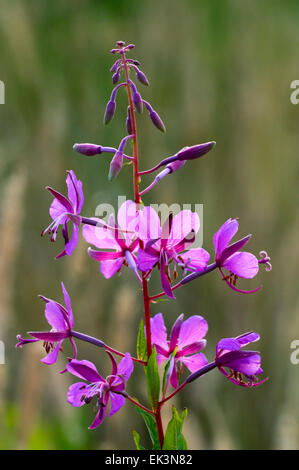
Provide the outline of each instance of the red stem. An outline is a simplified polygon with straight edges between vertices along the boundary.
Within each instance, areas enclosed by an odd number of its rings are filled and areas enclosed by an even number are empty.
[[[162,424],[161,413],[161,406],[159,403],[157,409],[155,413],[155,417],[158,433],[161,450],[163,447],[164,439],[163,422]]]
[[[120,393],[133,404],[142,409],[148,413],[155,415],[155,412],[142,405],[138,402],[133,399],[132,397],[125,393]]]

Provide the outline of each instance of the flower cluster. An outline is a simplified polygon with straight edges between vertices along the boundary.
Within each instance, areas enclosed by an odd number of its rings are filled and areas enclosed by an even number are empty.
[[[118,41],[116,48],[110,51],[118,57],[111,69],[114,87],[105,110],[104,123],[108,124],[115,114],[117,96],[120,89],[126,90],[128,101],[126,124],[127,133],[116,148],[88,143],[78,143],[73,146],[76,151],[86,156],[112,154],[108,178],[111,180],[120,174],[124,167],[123,163],[126,159],[133,168],[134,186],[134,199],[125,201],[119,208],[117,214],[111,214],[107,220],[82,215],[84,199],[82,183],[76,176],[73,170],[67,172],[67,197],[50,187],[46,187],[54,198],[49,210],[52,221],[42,234],[49,232],[54,243],[60,226],[65,247],[56,257],[70,256],[76,247],[80,230],[88,246],[88,256],[99,263],[99,269],[104,278],[109,279],[127,267],[131,270],[138,287],[142,287],[145,320],[140,323],[137,346],[137,358],[109,346],[102,340],[74,330],[74,321],[70,298],[63,284],[62,288],[65,306],[44,296],[40,297],[45,303],[45,316],[51,331],[29,332],[30,338],[23,338],[18,334],[18,347],[41,340],[47,354],[41,361],[49,365],[55,363],[64,341],[70,344],[73,357],[68,357],[62,373],[68,372],[82,380],[70,386],[66,401],[76,408],[94,401],[96,406],[96,416],[89,429],[98,428],[106,415],[110,402],[110,416],[116,413],[128,400],[141,410],[149,427],[148,415],[155,424],[151,431],[152,435],[156,435],[161,449],[165,449],[161,410],[165,403],[186,386],[213,369],[217,369],[234,384],[245,387],[257,386],[267,380],[258,378],[262,374],[260,354],[256,351],[243,350],[244,346],[259,340],[259,334],[252,332],[236,337],[222,339],[218,342],[214,359],[210,363],[202,351],[205,347],[208,323],[201,315],[193,315],[186,319],[182,313],[173,324],[169,338],[162,313],[151,316],[151,307],[159,297],[175,299],[174,291],[212,271],[220,272],[219,279],[224,281],[233,291],[240,293],[253,293],[260,290],[261,286],[246,291],[237,286],[238,278],[253,279],[258,273],[260,264],[265,264],[267,272],[271,269],[270,258],[264,250],[258,256],[242,250],[250,242],[251,234],[232,242],[239,229],[239,220],[230,218],[213,235],[214,255],[195,244],[200,228],[200,219],[197,213],[187,209],[174,213],[170,211],[163,220],[151,205],[147,205],[140,199],[166,176],[183,170],[184,165],[204,156],[214,148],[216,142],[211,142],[185,147],[172,155],[164,158],[151,169],[139,171],[139,161],[136,116],[146,110],[153,124],[159,130],[165,133],[165,126],[161,118],[148,101],[144,100],[130,76],[132,71],[142,85],[148,86],[149,82],[137,60],[127,58],[126,54],[134,48],[133,44],[125,45],[124,41]],[[77,341],[85,341],[105,350],[112,364],[112,372],[104,379],[99,373],[95,365],[87,360],[78,358]],[[150,409],[128,394],[126,387],[133,370],[133,363],[144,365],[148,386]],[[154,294],[149,292],[149,282],[154,272],[159,272],[162,292]],[[150,174],[160,170],[150,185],[141,190],[140,186],[143,175]],[[182,436],[172,436],[170,425],[166,441],[185,442]],[[163,384],[160,384],[159,367],[164,369]],[[124,153],[129,144],[132,151],[132,156]],[[181,419],[176,411],[172,419]],[[118,365],[114,356],[122,357]],[[167,395],[170,385],[174,390]],[[134,440],[139,449],[139,438]],[[125,80],[119,84],[122,74]],[[72,236],[68,235],[72,225]]]

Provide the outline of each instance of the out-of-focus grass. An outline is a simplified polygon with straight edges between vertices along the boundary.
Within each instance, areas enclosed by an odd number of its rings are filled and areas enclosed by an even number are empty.
[[[154,129],[145,114],[139,119],[141,167],[145,168],[184,146],[215,139],[218,144],[214,152],[160,183],[144,202],[204,203],[204,247],[212,252],[212,235],[227,218],[240,216],[240,236],[253,232],[250,250],[268,249],[275,269],[267,276],[262,269],[258,279],[247,283],[246,287],[263,283],[263,291],[253,296],[242,296],[229,291],[216,273],[177,292],[177,302],[164,302],[153,306],[153,313],[163,310],[169,326],[180,313],[205,315],[209,323],[207,355],[212,359],[218,338],[254,329],[261,333],[262,339],[259,345],[268,382],[259,389],[245,390],[234,387],[216,372],[185,391],[176,404],[191,408],[185,429],[191,448],[298,448],[298,368],[290,363],[290,342],[299,336],[297,273],[298,245],[298,108],[290,103],[290,82],[298,77],[297,51],[299,8],[297,1],[228,0],[210,1],[147,0],[126,2],[65,0],[48,2],[2,0],[0,23],[0,78],[6,84],[6,104],[1,106],[0,171],[1,256],[0,271],[0,338],[6,343],[6,366],[0,366],[0,448],[132,448],[131,428],[135,428],[144,435],[142,424],[129,405],[95,432],[86,430],[94,415],[91,408],[73,409],[64,401],[71,377],[58,374],[64,363],[50,368],[39,363],[41,349],[14,350],[15,334],[44,327],[43,306],[36,296],[40,293],[61,300],[60,281],[64,281],[71,296],[77,329],[99,336],[120,349],[134,351],[134,342],[142,310],[141,295],[137,294],[129,272],[107,282],[100,276],[97,265],[86,256],[86,244],[82,240],[73,256],[56,262],[53,258],[62,246],[59,241],[53,246],[39,234],[48,223],[49,196],[43,188],[48,184],[64,192],[65,169],[72,168],[83,181],[86,200],[84,214],[93,216],[96,205],[102,202],[116,203],[118,193],[131,197],[131,169],[127,166],[112,185],[107,180],[109,162],[106,158],[84,159],[72,151],[73,143],[86,141],[115,146],[124,135],[125,97],[120,95],[117,116],[108,127],[102,127],[102,116],[112,88],[109,70],[114,58],[107,53],[118,38],[137,44],[132,56],[140,59],[152,85],[142,93],[162,115],[168,129],[165,136]],[[109,365],[102,352],[80,344],[80,357],[87,357],[107,372]],[[137,371],[129,390],[142,398],[144,385],[141,371]],[[153,291],[160,289],[158,280],[153,278]]]

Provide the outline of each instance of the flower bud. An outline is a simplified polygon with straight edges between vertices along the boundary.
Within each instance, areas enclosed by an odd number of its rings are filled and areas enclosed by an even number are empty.
[[[116,102],[112,100],[110,100],[107,105],[106,108],[104,118],[104,124],[108,124],[112,119],[114,115],[116,107]]]
[[[191,160],[196,159],[204,155],[213,149],[216,144],[216,142],[214,141],[213,141],[205,143],[189,147],[185,147],[176,154],[176,159],[179,160]]]
[[[103,153],[102,152],[102,147],[99,145],[97,145],[89,143],[80,143],[82,144],[76,143],[73,147],[73,149],[79,153],[80,153],[87,156],[92,156]]]
[[[142,99],[140,93],[136,90],[134,90],[133,93],[133,97],[132,97],[135,108],[137,112],[141,114],[143,110],[143,104]]]
[[[145,74],[137,68],[136,69],[136,76],[140,83],[141,83],[146,86],[149,86],[149,82]]]
[[[164,124],[162,120],[157,113],[153,109],[149,114],[151,121],[153,122],[154,126],[162,132],[166,132],[166,129]]]
[[[132,125],[131,118],[130,107],[128,106],[127,112],[126,127],[128,134],[132,134],[133,133],[132,130]]]
[[[115,178],[116,178],[120,171],[122,167],[123,163],[123,154],[121,151],[117,150],[117,151],[112,159],[110,164],[110,168],[108,176],[108,180],[110,181]]]
[[[112,78],[112,82],[113,84],[117,84],[119,82],[120,76],[120,69],[119,69],[113,74]]]
[[[166,168],[170,170],[170,173],[172,173],[178,170],[184,166],[186,162],[186,160],[177,160],[167,165],[166,164]]]

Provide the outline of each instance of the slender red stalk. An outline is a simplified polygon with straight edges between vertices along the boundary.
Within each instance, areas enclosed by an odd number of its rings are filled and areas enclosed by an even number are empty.
[[[163,447],[164,440],[164,436],[163,425],[161,415],[161,406],[159,403],[156,411],[155,414],[156,423],[159,439],[161,450]]]
[[[142,405],[137,401],[135,400],[125,392],[121,393],[121,394],[133,404],[150,414],[155,415],[155,412]]]

